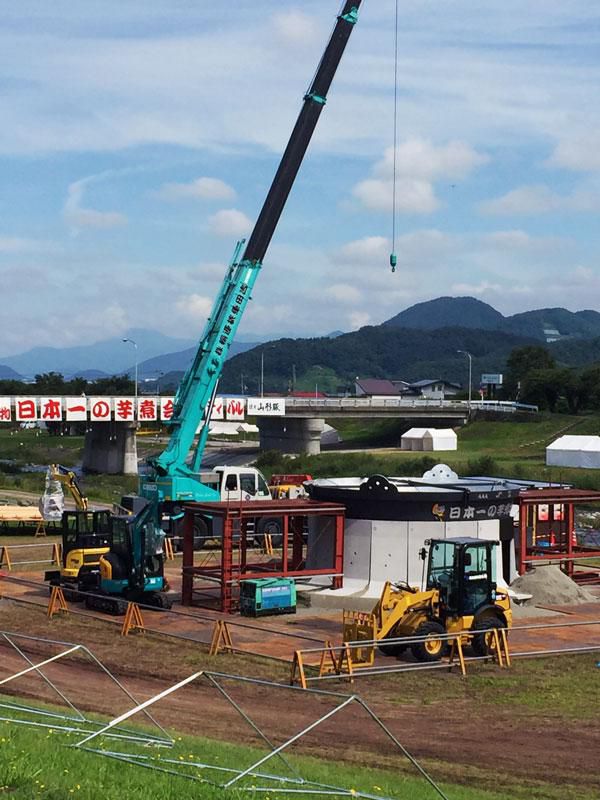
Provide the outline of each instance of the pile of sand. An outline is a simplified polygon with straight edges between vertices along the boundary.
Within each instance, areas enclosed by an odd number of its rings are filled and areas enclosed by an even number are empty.
[[[556,565],[538,566],[512,582],[511,588],[518,592],[532,595],[531,599],[527,601],[527,605],[572,605],[592,602],[597,600],[596,596],[587,590],[579,586]]]

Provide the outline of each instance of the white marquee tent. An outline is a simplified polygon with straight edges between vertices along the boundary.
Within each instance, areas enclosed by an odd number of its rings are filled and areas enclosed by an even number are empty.
[[[563,435],[553,442],[546,448],[546,465],[551,466],[594,468],[600,469],[600,436],[588,435]]]
[[[457,437],[455,432],[451,429],[421,428],[412,428],[401,437],[401,449],[406,450],[420,451],[457,450]]]

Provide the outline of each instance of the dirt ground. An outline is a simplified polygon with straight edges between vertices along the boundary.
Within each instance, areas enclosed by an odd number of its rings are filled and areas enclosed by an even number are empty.
[[[318,686],[346,694],[356,690],[414,756],[426,763],[436,778],[500,789],[504,786],[508,797],[517,785],[529,797],[546,798],[537,781],[565,787],[564,797],[578,797],[575,786],[587,791],[586,798],[600,792],[600,772],[595,761],[600,747],[600,714],[573,719],[554,706],[552,696],[535,708],[488,703],[474,689],[476,685],[444,670],[431,674],[360,678],[352,687],[345,681]],[[47,622],[42,608],[0,601],[0,628],[69,641],[83,642],[109,666],[140,702],[199,669],[254,675],[286,683],[289,672],[285,665],[244,656],[218,656],[210,660],[196,642],[183,642],[149,634],[122,639],[108,623],[72,615]],[[161,724],[181,732],[238,742],[258,743],[257,737],[225,702],[217,690],[200,680],[156,705],[156,717]],[[324,757],[398,769],[407,766],[379,729],[359,707],[352,707],[313,732],[301,745],[301,751]],[[227,682],[232,695],[276,743],[303,728],[332,706],[332,701],[296,690]],[[44,671],[81,708],[115,715],[131,707],[131,701],[112,685],[107,676],[85,660],[70,657],[67,661],[50,664]],[[1,688],[43,702],[56,702],[56,696],[37,675],[31,674]],[[0,644],[0,678],[23,668],[23,659],[5,642]],[[598,654],[590,654],[590,704],[600,702],[598,671],[592,669]],[[32,657],[52,655],[58,649],[35,643],[26,646]],[[484,676],[491,681],[501,676],[497,667],[486,665]],[[299,622],[301,630],[314,630],[309,614]],[[547,636],[533,632],[531,641],[548,646]],[[598,607],[580,611],[584,615],[598,614]],[[325,617],[320,623],[326,630],[332,621]],[[288,657],[294,644],[284,640]],[[283,626],[281,619],[269,623],[275,628]],[[193,619],[182,623],[192,628]],[[513,675],[520,675],[517,663]],[[415,685],[423,686],[422,696]]]

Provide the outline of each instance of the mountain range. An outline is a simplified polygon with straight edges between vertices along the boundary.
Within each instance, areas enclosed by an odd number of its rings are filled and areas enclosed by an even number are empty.
[[[283,392],[292,387],[313,389],[319,383],[323,390],[352,383],[356,376],[415,380],[423,378],[443,378],[466,381],[467,361],[462,350],[471,354],[473,373],[503,371],[510,350],[521,345],[545,343],[559,363],[578,366],[600,361],[600,313],[590,310],[572,312],[562,308],[539,309],[505,316],[488,304],[471,297],[442,297],[411,306],[378,326],[368,326],[347,334],[337,331],[324,337],[309,339],[284,339],[261,343],[237,340],[232,344],[221,381],[223,391],[257,390],[262,362],[265,390]],[[78,376],[90,379],[117,374],[133,374],[136,354],[139,380],[182,374],[192,362],[197,346],[193,340],[170,337],[150,329],[131,329],[122,337],[69,348],[36,347],[20,355],[0,358],[0,379],[30,378],[39,373],[58,372],[66,378]],[[135,354],[131,342],[136,342]]]
[[[389,326],[427,330],[451,327],[460,327],[502,332],[533,338],[548,343],[569,338],[591,338],[600,336],[600,313],[590,310],[572,312],[562,308],[551,308],[528,311],[508,316],[503,315],[488,304],[471,297],[442,297],[414,305],[382,324]]]

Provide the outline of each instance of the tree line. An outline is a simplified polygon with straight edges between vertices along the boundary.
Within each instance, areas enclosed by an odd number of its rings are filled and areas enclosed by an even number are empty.
[[[600,410],[600,364],[595,364],[577,368],[559,365],[549,351],[542,346],[532,345],[513,349],[507,360],[503,394],[506,399],[537,405],[542,410],[558,413],[576,414],[583,410]]]
[[[33,382],[27,382],[10,379],[0,380],[0,396],[46,395],[69,396],[79,396],[83,394],[91,396],[133,395],[135,390],[135,383],[127,375],[106,377],[99,378],[91,381],[80,377],[76,377],[67,381],[60,373],[49,372],[36,375]]]

